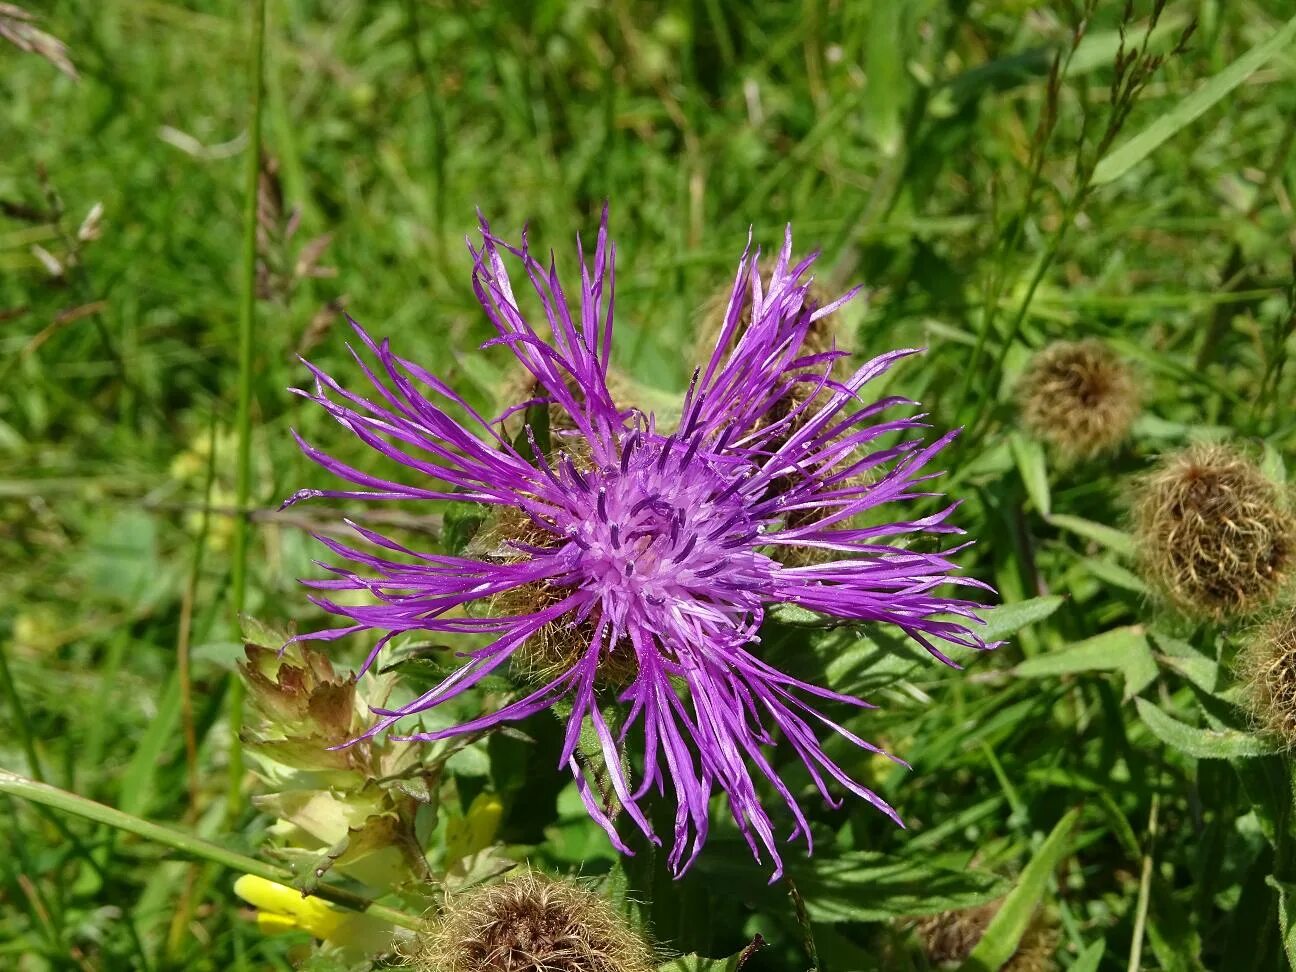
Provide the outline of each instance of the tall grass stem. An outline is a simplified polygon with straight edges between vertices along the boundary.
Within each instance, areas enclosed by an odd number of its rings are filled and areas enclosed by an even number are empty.
[[[152,822],[50,785],[31,780],[5,770],[0,770],[0,792],[87,819],[171,848],[193,858],[203,859],[227,868],[284,884],[292,884],[295,876],[288,869],[249,857],[192,834]],[[308,894],[352,910],[364,912],[389,923],[416,931],[423,927],[420,919],[399,910],[382,905],[342,888],[321,882]]]
[[[238,348],[236,500],[239,515],[235,523],[231,580],[231,598],[236,615],[243,611],[246,599],[249,522],[246,513],[251,491],[251,428],[253,335],[256,313],[257,214],[262,138],[266,0],[253,0],[251,18],[250,83],[251,112],[248,155],[245,168],[244,231],[241,258],[241,279]],[[228,701],[228,715],[231,737],[228,789],[228,812],[231,819],[238,815],[242,806],[243,759],[239,736],[242,728],[244,691],[236,675],[231,683]]]

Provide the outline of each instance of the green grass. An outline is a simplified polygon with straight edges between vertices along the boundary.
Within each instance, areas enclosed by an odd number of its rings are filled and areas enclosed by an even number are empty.
[[[1134,571],[1125,530],[1129,484],[1158,454],[1202,435],[1266,446],[1274,469],[1296,449],[1292,275],[1296,48],[1289,42],[1233,66],[1280,31],[1292,11],[1282,1],[1171,3],[1147,50],[1166,57],[1111,122],[1121,3],[1101,2],[1071,57],[1074,3],[611,3],[267,2],[262,131],[278,190],[262,199],[260,237],[248,233],[253,5],[226,0],[50,0],[40,26],[65,41],[82,80],[0,42],[0,559],[0,767],[267,861],[273,842],[232,734],[240,607],[272,624],[320,624],[297,583],[319,551],[308,534],[337,520],[327,504],[272,512],[295,489],[324,480],[293,446],[289,427],[363,462],[328,420],[285,390],[307,377],[295,354],[345,372],[346,311],[484,405],[503,390],[502,351],[475,352],[488,329],[468,283],[477,206],[506,238],[522,227],[570,273],[575,233],[591,238],[605,198],[618,246],[616,363],[650,386],[682,390],[701,306],[729,280],[749,231],[768,248],[792,221],[799,247],[824,249],[823,283],[869,290],[845,313],[851,349],[862,357],[905,345],[929,349],[897,372],[886,391],[921,400],[935,427],[968,427],[947,458],[947,491],[965,500],[960,522],[978,542],[964,562],[1033,621],[961,674],[910,659],[884,632],[870,642],[779,628],[770,650],[880,704],[850,724],[911,761],[914,772],[855,762],[909,824],[900,832],[862,804],[816,814],[818,856],[792,865],[793,887],[769,888],[721,823],[694,876],[672,887],[642,859],[622,870],[659,939],[680,952],[732,956],[757,932],[770,943],[745,969],[809,969],[808,938],[824,972],[923,968],[903,919],[960,900],[955,875],[970,868],[1010,901],[967,967],[994,969],[1039,903],[1059,929],[1058,965],[1076,969],[1281,969],[1296,938],[1286,907],[1293,881],[1290,762],[1247,734],[1229,672],[1241,627],[1190,624],[1155,603]],[[185,860],[143,833],[9,796],[0,802],[0,967],[39,969],[283,969],[305,936],[264,937],[250,921],[218,859]],[[1018,438],[1012,385],[1032,350],[1053,339],[1103,336],[1140,369],[1145,413],[1120,454],[1070,466]],[[526,756],[492,740],[486,777],[474,751],[449,763],[449,803],[424,832],[430,850],[486,780],[503,794],[510,853],[556,871],[608,872],[612,858],[579,815],[526,820]],[[248,306],[247,245],[267,264],[266,290]],[[1141,45],[1150,4],[1136,3],[1128,43]],[[359,642],[336,649],[339,669],[363,656]],[[77,232],[94,206],[103,205],[97,234]],[[1187,22],[1198,24],[1186,50],[1173,51]],[[312,248],[318,275],[293,272]]]

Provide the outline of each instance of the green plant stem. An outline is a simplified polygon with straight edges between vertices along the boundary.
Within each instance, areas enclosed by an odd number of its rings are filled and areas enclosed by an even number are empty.
[[[241,267],[241,296],[238,343],[238,390],[236,415],[237,457],[235,503],[241,514],[235,523],[231,580],[233,606],[236,614],[241,613],[245,604],[249,522],[245,513],[251,493],[251,426],[253,333],[256,313],[257,203],[262,145],[262,112],[264,73],[265,0],[253,0],[251,19],[252,32],[251,55],[251,114],[248,158],[245,169],[244,230]],[[242,810],[243,761],[240,737],[243,718],[244,688],[236,675],[232,680],[228,699],[228,716],[232,738],[229,761],[228,812],[232,819]]]
[[[252,858],[191,834],[152,822],[58,788],[0,769],[0,792],[103,824],[168,847],[190,857],[206,860],[227,868],[291,886],[294,876],[288,869]],[[374,917],[401,927],[417,931],[423,928],[422,919],[374,902],[337,886],[319,883],[309,895]]]
[[[1159,794],[1153,794],[1149,818],[1147,839],[1143,857],[1133,933],[1128,965],[1128,972],[1137,972],[1142,968],[1141,956],[1146,924],[1150,905],[1151,885],[1153,873],[1153,856],[1157,832],[1159,801]]]
[[[811,972],[817,972],[820,966],[812,924],[803,898],[793,880],[785,874],[783,881],[793,904],[797,922],[802,932],[803,946],[811,963]]]

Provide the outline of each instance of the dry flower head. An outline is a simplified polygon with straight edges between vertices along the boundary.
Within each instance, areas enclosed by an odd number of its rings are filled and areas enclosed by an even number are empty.
[[[1288,605],[1254,631],[1239,653],[1236,664],[1238,675],[1245,688],[1246,706],[1257,729],[1280,743],[1289,750],[1296,749],[1296,605]]]
[[[652,948],[624,922],[608,900],[587,888],[534,873],[471,888],[450,898],[429,934],[408,949],[407,966],[425,972],[652,972],[655,966]]]
[[[1233,447],[1217,444],[1198,444],[1164,458],[1140,483],[1133,509],[1134,528],[1145,575],[1166,598],[1187,615],[1216,619],[1248,615],[1271,602],[1291,571],[1296,553],[1296,522],[1281,488],[1268,479],[1252,460]]]
[[[1018,383],[1018,396],[1023,419],[1029,429],[1067,458],[1086,458],[1113,450],[1124,441],[1139,410],[1139,389],[1132,369],[1105,342],[1091,339],[1075,342],[1062,341],[1050,344],[1036,354]]]
[[[928,961],[937,967],[956,966],[965,962],[983,936],[991,921],[1002,905],[1001,900],[976,907],[944,912],[920,918],[913,927]],[[1054,957],[1059,941],[1057,930],[1047,920],[1042,911],[1036,911],[1016,949],[1002,968],[1003,972],[1047,972],[1056,968]]]

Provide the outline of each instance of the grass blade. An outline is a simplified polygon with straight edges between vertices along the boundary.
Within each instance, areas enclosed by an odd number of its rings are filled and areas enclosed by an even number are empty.
[[[224,867],[281,883],[291,884],[295,876],[288,869],[257,860],[180,830],[160,825],[58,788],[23,777],[5,770],[0,770],[0,792],[85,818],[171,848],[187,856],[207,860]],[[418,918],[392,908],[378,904],[336,886],[320,883],[314,887],[313,896],[358,911],[362,911],[401,927],[419,931],[423,925]]]
[[[1115,181],[1179,131],[1197,119],[1242,83],[1252,74],[1296,39],[1296,17],[1292,17],[1276,34],[1257,45],[1204,83],[1166,113],[1159,116],[1146,128],[1108,153],[1095,167],[1091,182],[1096,186]]]
[[[1081,811],[1077,808],[1070,811],[1058,823],[1021,874],[1018,884],[1006,897],[1002,906],[991,921],[983,936],[963,966],[964,972],[988,972],[1001,968],[1017,948],[1044,894],[1048,881],[1069,849],[1069,837]]]
[[[231,584],[233,608],[236,616],[242,613],[245,604],[249,522],[243,512],[249,503],[251,488],[251,422],[253,333],[256,309],[257,214],[262,141],[262,110],[264,79],[265,0],[254,0],[251,17],[251,109],[249,153],[245,169],[244,230],[241,259],[241,295],[238,341],[238,374],[236,424],[237,445],[235,502],[239,512],[234,529]],[[242,806],[241,791],[243,764],[240,738],[244,690],[241,681],[236,677],[231,679],[228,703],[231,740],[229,767],[229,815],[236,818]]]

